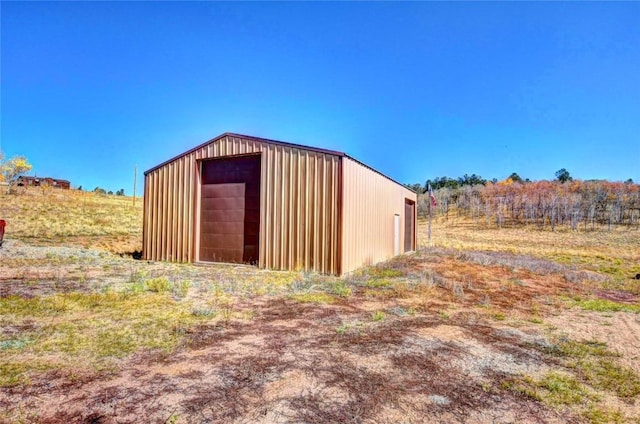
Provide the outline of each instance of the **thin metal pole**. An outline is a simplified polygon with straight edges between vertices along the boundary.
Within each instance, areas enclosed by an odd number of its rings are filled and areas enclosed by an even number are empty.
[[[429,212],[428,231],[428,247],[431,247],[431,233],[432,213],[432,201],[430,197],[429,197],[428,201],[429,207]]]

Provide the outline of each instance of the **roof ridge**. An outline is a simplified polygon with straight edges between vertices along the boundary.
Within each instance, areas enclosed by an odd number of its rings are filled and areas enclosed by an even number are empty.
[[[235,137],[265,143],[278,145],[286,147],[301,149],[341,157],[346,157],[393,182],[404,187],[405,185],[359,160],[343,152],[309,146],[305,145],[286,142],[281,141],[231,132],[225,132],[217,136],[157,165],[144,172],[144,176],[178,159],[188,155],[199,149],[200,149],[207,145],[215,142],[225,137]]]

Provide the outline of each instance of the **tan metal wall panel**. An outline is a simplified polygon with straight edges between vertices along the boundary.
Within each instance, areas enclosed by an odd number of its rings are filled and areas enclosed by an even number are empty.
[[[342,273],[350,272],[362,266],[369,265],[391,258],[394,254],[394,215],[399,215],[401,223],[400,240],[400,246],[404,246],[405,206],[405,198],[416,202],[417,198],[415,193],[382,175],[345,156],[343,160],[342,248],[341,257]]]
[[[200,179],[199,172],[199,160],[234,155],[260,153],[262,157],[261,176],[260,246],[259,267],[279,269],[302,269],[322,273],[339,274],[338,246],[339,232],[338,227],[340,157],[329,153],[308,150],[233,136],[224,136],[187,154],[150,171],[145,176],[145,185],[143,243],[146,258],[152,260],[188,262],[197,260],[197,214]]]

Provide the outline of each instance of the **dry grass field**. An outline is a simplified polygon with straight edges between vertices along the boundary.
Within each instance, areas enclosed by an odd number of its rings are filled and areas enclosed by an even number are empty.
[[[32,244],[78,246],[99,248],[116,253],[128,252],[141,249],[141,240],[142,198],[137,198],[134,206],[132,197],[105,195],[75,190],[61,190],[48,187],[22,189],[22,195],[12,195],[0,194],[0,214],[7,224],[12,237]]]
[[[140,202],[133,208],[131,198],[99,197],[89,193],[33,191],[19,196],[0,195],[0,218],[7,220],[7,231],[0,255],[0,422],[23,423],[213,423],[345,422],[362,423],[640,423],[640,281],[632,279],[640,264],[640,244],[637,232],[597,231],[589,233],[490,228],[462,221],[434,221],[432,246],[341,278],[230,265],[200,266],[137,261],[122,253],[139,249],[141,218]],[[426,241],[426,222],[420,222],[421,244]]]
[[[557,227],[555,231],[532,228],[518,228],[500,229],[486,224],[485,220],[473,221],[468,219],[440,217],[432,223],[432,244],[439,246],[461,250],[477,250],[497,252],[507,252],[540,258],[601,273],[611,277],[611,283],[625,286],[630,290],[638,289],[637,285],[629,284],[629,277],[640,273],[640,230],[636,227],[614,227],[609,231],[606,226],[594,231],[572,231],[566,227]],[[419,228],[421,241],[426,244],[427,236],[426,222]]]

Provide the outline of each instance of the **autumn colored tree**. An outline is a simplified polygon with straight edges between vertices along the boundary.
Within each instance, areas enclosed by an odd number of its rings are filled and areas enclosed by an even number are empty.
[[[15,156],[10,159],[5,159],[4,153],[0,151],[0,181],[1,181],[7,184],[7,193],[10,193],[12,188],[16,185],[19,177],[27,173],[32,169],[32,165],[28,163],[27,159],[23,156]]]
[[[508,178],[502,181],[484,185],[464,186],[454,189],[448,187],[437,189],[438,207],[434,212],[447,219],[453,213],[476,220],[481,219],[488,224],[492,223],[502,227],[507,226],[530,225],[553,230],[557,227],[565,226],[575,230],[579,229],[589,230],[604,226],[611,228],[616,225],[640,228],[640,185],[629,182],[592,181],[568,180],[541,181],[521,183]],[[418,196],[418,215],[422,217],[427,204],[427,198],[423,194]]]

